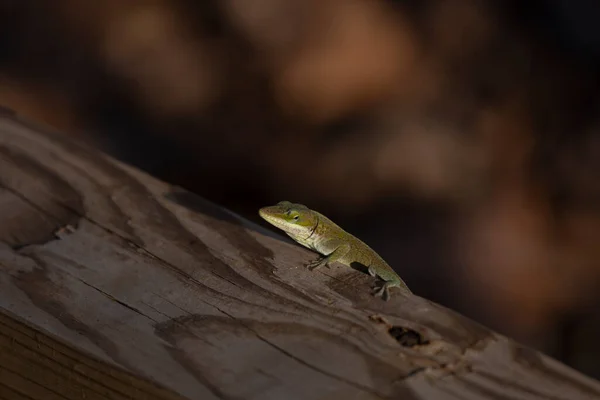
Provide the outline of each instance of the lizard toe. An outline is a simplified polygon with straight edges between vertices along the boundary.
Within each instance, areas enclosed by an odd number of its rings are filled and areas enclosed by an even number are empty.
[[[325,265],[324,259],[318,259],[313,261],[312,261],[307,264],[307,268],[312,271],[323,266],[324,263]]]
[[[376,297],[380,297],[384,300],[387,301],[391,298],[389,290],[390,284],[389,282],[385,282],[379,286],[375,286],[374,289],[373,295]]]

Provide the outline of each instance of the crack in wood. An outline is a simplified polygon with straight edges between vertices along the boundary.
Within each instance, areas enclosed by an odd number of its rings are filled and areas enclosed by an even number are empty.
[[[116,298],[110,294],[87,282],[81,279],[77,278],[75,278],[83,284],[90,287],[109,299],[130,310],[137,314],[142,316],[150,320],[155,323],[159,322],[147,315],[137,308],[130,305],[125,302],[120,300]]]

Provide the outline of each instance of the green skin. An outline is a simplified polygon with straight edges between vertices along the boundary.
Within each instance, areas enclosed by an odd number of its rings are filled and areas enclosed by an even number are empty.
[[[314,270],[325,265],[329,267],[333,262],[338,262],[349,267],[355,262],[363,265],[368,268],[368,272],[372,276],[381,278],[384,282],[380,288],[376,288],[374,295],[379,296],[386,300],[390,298],[389,289],[393,287],[401,288],[410,293],[412,293],[404,282],[394,271],[378,254],[362,241],[348,233],[325,216],[301,204],[295,204],[288,201],[283,201],[273,206],[264,207],[259,210],[259,215],[268,222],[284,231],[289,236],[301,245],[317,252],[324,256],[308,264],[309,270]]]

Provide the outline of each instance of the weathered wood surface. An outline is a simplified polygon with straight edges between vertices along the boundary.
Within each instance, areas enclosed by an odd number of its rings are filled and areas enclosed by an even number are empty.
[[[173,398],[206,399],[542,399],[600,399],[600,384],[545,356],[517,344],[453,312],[417,296],[396,295],[387,303],[369,294],[373,278],[341,266],[310,273],[301,265],[316,256],[275,234],[184,191],[160,181],[54,133],[41,133],[36,128],[7,116],[0,117],[0,313],[0,398]]]
[[[0,399],[14,400],[19,399],[123,399],[163,399],[178,400],[183,398],[134,375],[101,361],[92,358],[87,354],[72,348],[46,334],[35,330],[17,317],[0,313]]]

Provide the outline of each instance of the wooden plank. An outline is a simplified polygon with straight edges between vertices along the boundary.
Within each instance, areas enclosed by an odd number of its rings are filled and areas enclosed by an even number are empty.
[[[174,398],[178,395],[191,399],[458,399],[600,399],[600,384],[545,356],[517,344],[449,310],[417,296],[396,295],[389,303],[369,295],[373,278],[341,266],[310,273],[301,265],[316,256],[275,234],[199,198],[56,134],[6,116],[0,120],[0,312],[0,348],[7,349],[0,378],[0,397],[11,391],[24,398],[46,395],[74,399],[82,389],[88,398]],[[18,379],[34,382],[26,391]]]
[[[37,332],[16,316],[0,313],[0,383],[4,384],[5,390],[18,390],[13,383],[25,380],[23,388],[29,391],[39,386],[44,389],[36,394],[28,393],[28,397],[39,399],[46,399],[49,395],[60,393],[61,398],[76,399],[84,398],[89,399],[160,399],[164,398],[179,399],[180,397],[112,366],[90,358],[85,354],[40,332]],[[9,377],[17,375],[16,381]]]

